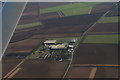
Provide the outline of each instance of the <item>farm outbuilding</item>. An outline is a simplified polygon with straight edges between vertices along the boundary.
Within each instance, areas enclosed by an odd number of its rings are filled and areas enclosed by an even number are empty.
[[[74,43],[77,41],[77,38],[72,38],[74,39],[70,39],[72,40],[69,42]]]

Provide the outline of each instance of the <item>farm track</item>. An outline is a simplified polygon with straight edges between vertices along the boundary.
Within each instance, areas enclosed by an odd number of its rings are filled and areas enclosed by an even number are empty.
[[[89,28],[83,33],[79,41],[79,43],[81,43],[81,40],[86,36],[87,32],[88,32],[96,25],[98,20],[102,18],[108,13],[109,13],[110,10],[109,10],[104,14],[102,15],[104,16],[102,16]],[[63,79],[61,80],[64,80],[66,76],[67,75],[69,70],[71,67],[73,60],[74,51],[78,48],[76,47],[75,48],[72,54],[72,59],[71,57],[70,63],[68,67],[63,76]],[[77,45],[76,46],[77,46],[80,44]]]

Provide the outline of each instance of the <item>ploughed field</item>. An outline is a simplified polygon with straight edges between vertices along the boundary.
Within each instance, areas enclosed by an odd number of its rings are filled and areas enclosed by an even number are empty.
[[[92,67],[71,67],[66,77],[67,78],[75,78],[75,79],[78,78],[81,80],[84,78],[89,78],[89,77]],[[74,79],[73,79],[73,80],[74,80]]]
[[[82,33],[87,29],[97,20],[104,14],[102,13],[98,13],[100,14],[90,14],[86,15],[74,16],[66,17],[62,18],[54,19],[43,20],[42,22],[44,23],[42,27],[37,26],[33,28],[29,28],[19,31],[21,30],[17,30],[15,34],[13,36],[11,42],[17,41],[18,40],[22,40],[30,37],[37,34],[37,35],[40,34],[50,34],[48,35],[52,34],[50,35],[55,34],[68,34],[69,37],[69,33],[74,34],[78,33]]]
[[[106,16],[107,17],[116,16],[120,16],[120,12],[119,3],[117,3]]]
[[[42,18],[38,18],[40,17],[40,9],[45,8],[57,6],[62,5],[69,4],[69,2],[61,2],[57,3],[59,2],[50,3],[46,2],[42,2],[38,3],[39,2],[35,3],[37,2],[31,3],[30,2],[26,4],[28,5],[26,6],[21,18],[19,22],[19,24],[25,24],[38,21]],[[34,27],[34,26],[33,25],[33,27]]]
[[[12,55],[23,54],[28,54],[32,52],[33,50],[39,46],[42,40],[43,39],[25,39],[27,40],[17,41],[19,42],[10,43],[7,50],[6,51],[7,56],[8,55]]]
[[[103,44],[101,43],[102,44],[95,43],[97,44],[93,43],[89,44],[91,43],[88,43],[84,44],[86,43],[82,44],[79,44],[78,48],[77,49],[74,54],[73,63],[74,64],[118,64],[118,45],[116,44]]]
[[[91,15],[93,13],[99,13],[103,12],[104,13],[112,8],[112,6],[116,3],[111,2],[107,2],[105,3],[99,4],[94,6],[91,11]]]
[[[69,70],[67,75],[66,78],[71,78],[71,80],[76,80],[77,77],[79,80],[84,80],[85,79],[86,80],[92,76],[90,75],[94,75],[94,79],[92,80],[97,80],[99,78],[105,78],[109,80],[110,79],[114,78],[115,79],[116,78],[117,80],[120,76],[119,75],[119,67],[110,67],[112,66],[108,67],[110,66],[105,67],[107,66],[98,67],[84,66],[78,65],[80,66],[74,66],[69,69],[71,70]]]
[[[120,76],[119,73],[120,68],[118,67],[98,67],[95,75],[95,78],[111,78],[111,79],[114,78],[119,79]],[[107,73],[107,74],[106,75],[106,73]],[[97,79],[95,79],[95,80],[96,80]]]
[[[59,12],[51,12],[53,13],[49,13],[41,14],[40,17],[41,20],[54,18],[60,18],[61,16],[57,13]]]
[[[85,15],[71,16],[62,18],[54,19],[42,20],[42,22],[46,24],[44,25],[49,28],[49,27],[53,27],[58,26],[56,27],[61,26],[67,26],[80,25],[85,25],[93,23],[100,18],[103,14],[104,13],[99,13],[97,14],[89,14]]]
[[[16,78],[61,78],[63,75],[68,65],[69,61],[60,62],[58,61],[49,61],[36,59],[34,60],[27,60],[23,63],[24,64],[20,66],[21,68],[21,70],[13,77]]]
[[[5,56],[2,60],[2,75],[3,77],[9,73],[15,66],[21,62],[21,59],[17,59],[16,57],[12,56]]]
[[[118,33],[118,23],[99,23],[97,24],[92,28],[90,32],[114,32]]]

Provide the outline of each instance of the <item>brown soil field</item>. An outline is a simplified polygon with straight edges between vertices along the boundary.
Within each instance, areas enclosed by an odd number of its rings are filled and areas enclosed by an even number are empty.
[[[35,39],[48,38],[57,38],[70,37],[80,37],[82,35],[79,33],[72,33],[70,34],[51,34],[39,35],[35,35],[31,37],[31,39]]]
[[[9,72],[18,64],[21,62],[21,59],[16,59],[18,58],[11,56],[13,57],[9,56],[5,56],[4,58],[3,56],[2,63],[2,75],[3,77]]]
[[[86,25],[78,25],[74,26],[58,26],[49,28],[45,28],[41,29],[40,33],[41,32],[43,34],[61,34],[74,33],[82,33],[83,31],[84,30],[88,28],[90,26]]]
[[[66,69],[68,65],[69,61],[65,61],[61,62],[57,61],[49,61],[37,59],[35,60],[27,60],[27,61],[23,63],[24,64],[20,66],[21,70],[13,77],[16,78],[61,78],[63,76],[64,72]]]
[[[10,43],[6,51],[6,54],[15,54],[20,53],[20,54],[24,53],[28,53],[27,54],[31,52],[32,51],[34,51],[32,50],[39,46],[42,40],[43,39],[25,39],[27,40],[17,41],[19,42]]]
[[[97,70],[95,77],[96,78],[120,78],[119,71],[119,67],[98,67]]]
[[[81,33],[87,29],[91,25],[103,14],[101,13],[99,14],[85,15],[70,17],[65,18],[67,17],[56,19],[48,19],[44,26],[39,26],[41,27],[37,26],[39,27],[28,28],[28,30],[26,29],[19,31],[21,30],[16,30],[16,31],[12,38],[11,42],[13,42],[25,39],[30,37],[34,35],[43,34],[63,34],[64,32],[64,34],[68,33],[66,34],[71,33],[76,33],[74,34],[79,33]]]
[[[61,26],[69,26],[82,25],[88,25],[95,22],[97,20],[103,15],[103,13],[100,13],[96,14],[89,14],[81,15],[73,16],[69,16],[61,18],[53,19],[42,20],[42,21],[46,27],[47,28],[54,27],[58,26],[56,27]]]
[[[29,15],[27,16],[22,16],[18,24],[20,25],[25,24],[27,24],[35,22],[39,22],[40,21],[38,17],[39,16],[34,15],[36,16]]]
[[[39,3],[38,2],[29,2],[29,3],[27,3],[26,7],[25,7],[25,9],[19,22],[19,24],[26,24],[26,23],[36,22],[36,21],[39,21],[39,19],[41,19],[42,17],[40,17],[40,12],[39,11],[40,11],[40,9],[42,9],[42,8],[54,7],[54,6],[59,6],[59,5],[69,4],[70,2],[53,2],[52,4],[51,2],[39,2]],[[59,15],[52,15],[52,17],[55,17]],[[45,17],[45,16],[42,16]],[[51,16],[48,16],[51,17]],[[40,18],[39,17],[40,17]]]
[[[24,12],[32,12],[30,11],[38,10],[39,7],[39,3],[37,2],[28,2],[25,8]]]
[[[79,45],[76,50],[74,54],[73,60],[73,64],[118,64],[118,45],[116,44],[86,44],[82,43],[84,44],[79,44]]]
[[[40,17],[41,20],[54,18],[60,18],[60,17],[57,12],[53,12],[49,13],[41,14]]]
[[[14,42],[23,40],[28,38],[32,35],[27,32],[23,31],[22,32],[16,33],[14,33],[10,42]]]
[[[66,77],[67,78],[89,78],[90,72],[91,74],[91,69],[93,68],[90,67],[71,67]]]
[[[118,23],[99,23],[97,24],[92,28],[90,32],[118,32]]]
[[[120,11],[117,9],[113,10],[112,10],[104,17],[109,17],[116,16],[120,16],[119,12],[120,14]]]
[[[112,8],[110,12],[106,15],[106,17],[119,16],[120,16],[120,8],[118,7],[119,3],[118,4],[118,5]]]
[[[112,6],[116,3],[112,2],[106,2],[98,5],[96,5],[92,8],[91,13],[98,13],[105,12],[112,8]]]
[[[118,71],[119,73],[119,67],[72,67],[69,71],[66,78],[74,78],[71,80],[76,80],[76,78],[79,78],[84,80],[84,78],[89,78],[92,73],[92,69],[96,68],[96,70],[95,77],[93,78],[110,78],[108,79],[115,78],[119,78],[120,77]],[[98,79],[93,79],[93,80],[97,80]]]
[[[55,37],[72,37],[76,36],[76,37],[81,35],[80,31],[81,33],[83,29],[84,31],[84,26],[79,27],[81,26],[76,26],[75,28],[71,26],[71,29],[67,30],[69,29],[67,29],[66,33],[65,30],[67,28],[69,28],[69,26],[65,27],[63,27],[56,29],[58,28],[43,29],[45,28],[35,27],[27,29],[19,30],[15,31],[15,32],[10,42],[12,43],[15,42],[30,38],[32,37],[33,39],[35,35],[36,36],[39,38]]]

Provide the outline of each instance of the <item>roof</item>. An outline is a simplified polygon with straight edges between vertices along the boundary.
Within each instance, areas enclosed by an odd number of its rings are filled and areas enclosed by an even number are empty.
[[[72,42],[74,42],[78,39],[76,38],[71,39]]]
[[[43,43],[56,43],[56,40],[47,40]]]
[[[53,45],[52,44],[51,49],[61,49],[66,48],[66,45],[62,44],[58,44],[60,45]]]
[[[74,45],[67,45],[70,47],[74,47]]]

